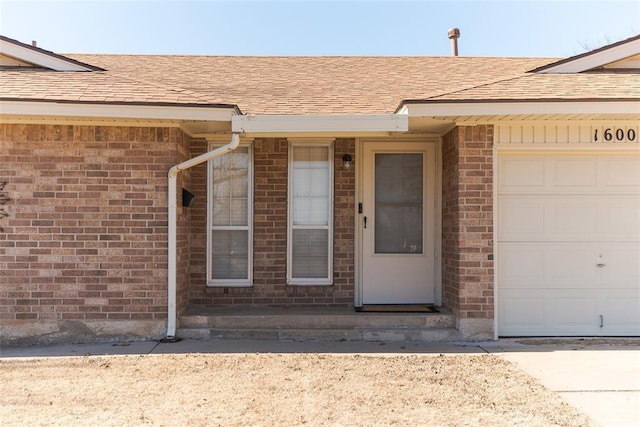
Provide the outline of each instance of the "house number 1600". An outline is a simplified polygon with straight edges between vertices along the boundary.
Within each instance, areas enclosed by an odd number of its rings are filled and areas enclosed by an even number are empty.
[[[625,140],[625,139],[629,142],[635,141],[637,135],[635,129],[628,129],[625,133],[625,130],[620,128],[616,129],[607,128],[603,130],[602,137],[603,141],[609,142],[614,140],[619,142]],[[597,142],[600,140],[599,129],[595,129],[594,134],[594,141]]]

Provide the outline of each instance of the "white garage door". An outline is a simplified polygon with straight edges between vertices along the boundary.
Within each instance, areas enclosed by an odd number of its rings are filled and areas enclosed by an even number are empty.
[[[640,153],[636,152],[564,153],[513,153],[500,155],[498,169],[498,256],[497,261],[498,287],[498,327],[500,336],[640,336]]]

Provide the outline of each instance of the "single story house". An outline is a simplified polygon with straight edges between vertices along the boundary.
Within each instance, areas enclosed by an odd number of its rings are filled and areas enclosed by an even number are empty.
[[[570,58],[438,57],[263,57],[81,54],[61,55],[5,37],[0,38],[0,180],[10,201],[2,207],[8,216],[0,219],[0,339],[5,343],[92,334],[97,339],[121,335],[145,338],[175,337],[181,316],[191,307],[271,307],[356,308],[391,305],[433,305],[453,314],[461,338],[470,340],[514,336],[640,336],[640,35]]]

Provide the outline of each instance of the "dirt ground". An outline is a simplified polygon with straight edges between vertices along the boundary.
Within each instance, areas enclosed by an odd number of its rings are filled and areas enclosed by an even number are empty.
[[[185,355],[97,356],[37,359],[0,359],[0,424],[7,426],[176,426],[432,426],[593,426],[590,420],[508,362],[493,355],[334,355],[312,354],[189,354]]]

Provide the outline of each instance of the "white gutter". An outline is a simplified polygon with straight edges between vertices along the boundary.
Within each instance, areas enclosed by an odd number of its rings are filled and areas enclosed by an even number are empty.
[[[637,100],[617,101],[594,101],[566,101],[562,102],[552,101],[539,101],[531,102],[523,101],[493,102],[489,101],[477,102],[429,102],[421,103],[417,102],[405,103],[397,112],[411,117],[459,117],[463,116],[528,115],[571,114],[640,114],[640,105]]]
[[[116,119],[134,119],[175,120],[216,121],[229,122],[237,112],[228,106],[204,105],[150,105],[65,102],[32,101],[24,100],[12,100],[2,99],[0,103],[0,113],[4,116],[14,115],[19,116],[35,116],[42,120],[40,116],[59,117]]]
[[[167,340],[171,340],[175,339],[177,316],[176,297],[177,285],[177,243],[176,239],[177,233],[177,177],[179,172],[225,154],[236,149],[239,146],[240,138],[238,133],[233,133],[231,140],[228,144],[174,166],[168,171],[168,182],[169,186],[168,191],[168,301]]]

